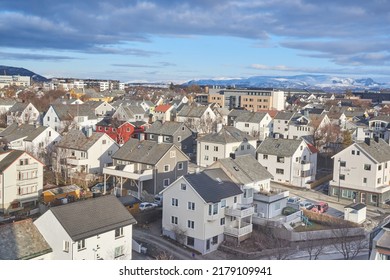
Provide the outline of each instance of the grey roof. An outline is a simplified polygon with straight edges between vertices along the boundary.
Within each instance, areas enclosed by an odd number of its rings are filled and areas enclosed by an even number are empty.
[[[388,115],[380,115],[375,117],[374,117],[369,120],[370,121],[374,121],[378,120],[390,123],[390,116]]]
[[[384,232],[382,236],[378,239],[376,246],[378,247],[390,249],[390,231],[386,230],[384,230]]]
[[[72,239],[72,240],[77,241],[110,231],[125,226],[136,224],[136,220],[134,218],[116,197],[112,195],[108,195],[100,197],[81,201],[50,208],[50,210]]]
[[[205,170],[203,172],[185,175],[184,177],[191,185],[195,190],[202,198],[206,203],[216,203],[226,198],[242,194],[242,192],[237,184],[232,181],[222,169],[218,168]]]
[[[150,107],[154,107],[155,105],[152,101],[148,100],[144,100],[143,102],[148,106]]]
[[[255,140],[257,139],[240,130],[234,127],[228,126],[223,126],[219,132],[215,132],[208,134],[207,134],[197,140],[200,142],[219,143],[225,144],[228,143],[234,143],[246,141],[251,140]]]
[[[123,107],[127,113],[130,113],[130,115],[141,114],[145,114],[145,112],[143,108],[140,106],[131,105]]]
[[[28,219],[20,221],[11,223],[0,226],[0,260],[25,260],[34,258],[52,252],[51,248],[32,221],[31,219]]]
[[[222,167],[228,175],[232,175],[240,184],[247,184],[252,183],[258,181],[269,179],[273,177],[271,173],[266,170],[252,155],[241,155],[243,156],[238,156],[234,159],[230,158],[220,159],[218,160]]]
[[[93,105],[85,104],[76,104],[72,105],[58,104],[51,104],[52,107],[56,113],[60,120],[65,120],[69,118],[73,118],[77,116],[88,116],[88,119],[96,119],[95,110],[96,109]]]
[[[30,104],[28,103],[23,103],[19,102],[17,103],[16,103],[10,108],[8,112],[14,112],[12,113],[21,112]]]
[[[257,153],[270,155],[274,155],[287,157],[291,157],[299,147],[301,144],[303,140],[287,139],[282,139],[266,138],[259,146],[257,149]]]
[[[367,207],[366,206],[366,205],[362,203],[353,203],[351,204],[350,204],[344,207],[345,208],[351,208],[355,210],[360,210]]]
[[[189,105],[185,105],[183,106],[182,106],[180,111],[177,112],[177,116],[184,117],[186,117],[199,118],[203,116],[208,107],[209,106],[203,106]]]
[[[274,119],[277,120],[289,120],[294,116],[295,112],[278,112],[278,113],[275,117]]]
[[[260,123],[264,118],[267,114],[268,113],[262,112],[256,112],[242,111],[242,113],[237,116],[235,120],[235,122],[239,122],[256,123]]]
[[[105,133],[97,132],[92,132],[92,136],[88,137],[80,130],[71,130],[66,134],[64,135],[57,145],[58,147],[77,150],[84,151],[88,151],[104,134]]]
[[[2,157],[4,155],[6,156],[1,160],[0,161],[0,172],[2,172],[6,169],[21,156],[21,155],[26,152],[19,150],[7,150],[7,151],[0,153],[0,157]]]
[[[183,125],[184,127],[184,123],[180,122],[167,121],[163,123],[160,121],[156,121],[144,132],[147,133],[155,134],[168,135],[174,135],[176,131],[178,131]]]
[[[11,106],[15,104],[16,102],[15,100],[7,98],[0,98],[0,106]]]
[[[13,123],[0,133],[0,137],[5,140],[9,142],[11,142],[19,139],[24,138],[25,141],[32,141],[48,128],[49,127],[42,126],[38,126],[27,124],[18,125],[17,123]]]
[[[140,141],[136,139],[131,138],[111,157],[115,159],[147,164],[151,165],[155,165],[171,148],[175,144],[167,143],[159,143],[154,141],[146,140]]]
[[[364,142],[359,142],[355,144],[362,149],[378,162],[381,163],[381,162],[385,162],[390,160],[390,146],[382,139],[378,139],[378,143],[372,139],[370,139],[370,143],[368,146],[368,144]]]

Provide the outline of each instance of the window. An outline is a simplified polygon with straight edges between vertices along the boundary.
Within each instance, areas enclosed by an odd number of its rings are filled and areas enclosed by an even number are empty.
[[[244,148],[244,145],[242,145],[240,146],[241,150],[244,150],[245,146]]]
[[[358,152],[355,154],[360,155],[360,151],[356,151]]]
[[[276,174],[280,174],[283,175],[284,173],[284,169],[282,169],[276,168]]]
[[[170,179],[168,178],[166,179],[164,179],[163,184],[164,188],[165,187],[169,186],[170,182]]]
[[[205,145],[205,150],[209,150],[209,146],[207,145]]]
[[[353,155],[355,155],[355,150],[352,150],[351,153]]]
[[[178,199],[174,198],[172,198],[172,206],[178,206]]]
[[[50,117],[48,115],[47,120],[48,121],[50,121]]]
[[[193,247],[194,247],[194,238],[192,237],[187,236],[187,245]]]
[[[187,227],[193,229],[194,229],[194,221],[188,220],[187,223]]]
[[[171,217],[171,222],[172,224],[176,224],[177,226],[178,222],[178,217],[172,216]]]
[[[206,156],[204,156],[204,160],[209,160],[209,158],[206,154]]]
[[[226,199],[222,199],[221,202],[221,208],[227,207],[226,206]]]
[[[123,237],[123,227],[121,227],[116,229],[115,230],[115,238]]]
[[[116,258],[120,257],[124,255],[124,249],[123,244],[122,246],[116,247],[115,250],[114,254],[114,258]]]
[[[371,170],[371,165],[369,164],[364,164],[364,170],[369,171]]]
[[[268,159],[268,155],[263,155],[263,159],[266,160]]]
[[[104,145],[108,142],[106,140],[102,140],[102,144]]]
[[[218,236],[214,236],[212,239],[212,243],[213,245],[218,244]]]
[[[214,215],[218,214],[218,203],[214,203],[216,204],[210,204],[209,207],[209,215],[212,216],[210,215]]]
[[[195,203],[193,202],[188,202],[188,210],[195,210]]]
[[[214,146],[214,151],[218,151],[218,146]]]
[[[82,240],[81,240],[77,242],[77,246],[79,251],[85,249],[86,248],[85,243],[85,239],[84,239]]]
[[[177,139],[178,142],[181,142],[181,136],[178,136]]]
[[[377,195],[373,195],[372,193],[371,198],[371,202],[373,203],[377,203],[378,199],[378,196]]]
[[[164,172],[168,172],[170,167],[169,165],[164,165]]]
[[[284,157],[277,156],[277,162],[280,163],[284,163]]]
[[[186,190],[186,184],[185,183],[181,183],[181,190]]]
[[[249,143],[247,146],[247,149],[250,149],[251,145]]]
[[[382,170],[382,165],[378,165],[378,171]]]
[[[69,241],[65,241],[64,239],[63,244],[63,251],[67,253],[69,252],[69,243],[70,245]]]
[[[183,170],[183,163],[181,162],[179,163],[178,164],[178,170]]]
[[[381,184],[381,178],[378,178],[377,180],[377,184]]]
[[[346,162],[344,161],[340,161],[340,167],[346,167]]]
[[[237,196],[235,196],[234,199],[234,203],[237,203]]]
[[[245,123],[245,127],[249,127],[249,123]]]
[[[344,198],[351,199],[353,199],[353,191],[349,190],[347,190],[343,189],[341,192],[341,196]]]
[[[339,177],[340,180],[345,180],[345,175],[344,174],[340,174]]]
[[[176,151],[170,151],[170,158],[175,158],[176,156]]]
[[[130,132],[130,128],[129,127],[125,130],[128,132]]]
[[[218,159],[218,157],[213,157],[213,161],[217,161]]]
[[[367,178],[363,178],[363,183],[367,183]]]
[[[224,217],[220,219],[220,225],[225,225],[225,218]]]
[[[51,131],[49,131],[48,134],[49,137],[51,137]]]

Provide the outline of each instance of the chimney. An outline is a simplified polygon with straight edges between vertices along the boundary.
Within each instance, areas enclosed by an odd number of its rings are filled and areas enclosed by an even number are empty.
[[[370,138],[368,137],[367,138],[366,137],[364,141],[369,147],[370,143]]]
[[[198,166],[195,171],[196,174],[199,174],[200,172],[200,168]]]
[[[92,136],[92,131],[93,133],[92,128],[93,127],[86,127],[85,130],[85,134],[87,138],[88,136],[88,138]]]
[[[162,135],[158,135],[157,142],[158,144],[163,143],[163,136]]]
[[[378,136],[374,136],[374,141],[377,143],[379,143],[379,137]]]

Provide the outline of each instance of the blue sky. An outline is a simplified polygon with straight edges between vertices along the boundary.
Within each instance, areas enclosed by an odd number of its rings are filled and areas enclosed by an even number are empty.
[[[355,77],[368,77],[387,82],[390,72],[390,0],[329,0],[325,1],[309,0],[264,0],[260,1],[242,0],[171,0],[149,1],[113,0],[108,1],[82,0],[53,1],[49,0],[0,0],[0,64],[26,68],[47,77],[63,77],[117,79],[124,81],[165,81],[182,82],[193,79],[210,78],[232,78],[265,75],[325,74]]]

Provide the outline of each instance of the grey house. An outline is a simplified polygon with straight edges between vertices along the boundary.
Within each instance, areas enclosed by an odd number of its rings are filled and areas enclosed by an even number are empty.
[[[171,143],[164,143],[160,141],[156,141],[144,140],[140,141],[132,138],[127,142],[112,156],[114,165],[104,168],[103,173],[106,181],[109,176],[113,176],[116,182],[122,190],[126,181],[130,181],[130,189],[137,190],[137,198],[141,198],[142,192],[145,191],[151,194],[156,194],[168,186],[179,177],[188,173],[188,164],[189,158],[175,145]]]
[[[188,154],[192,154],[194,150],[193,147],[195,143],[194,138],[194,134],[188,127],[188,126],[183,123],[179,122],[167,121],[163,123],[160,121],[156,121],[150,128],[145,131],[145,139],[157,142],[159,137],[162,137],[162,141],[165,143],[172,143],[178,146],[184,153]]]

